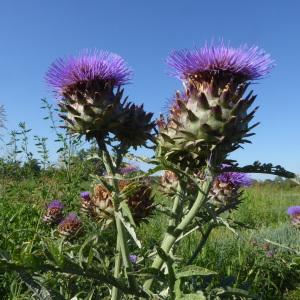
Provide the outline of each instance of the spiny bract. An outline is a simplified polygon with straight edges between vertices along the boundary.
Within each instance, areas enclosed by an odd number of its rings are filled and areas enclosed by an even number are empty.
[[[198,169],[208,164],[218,166],[226,159],[227,155],[238,148],[244,143],[248,143],[247,137],[251,136],[250,130],[258,124],[249,126],[257,108],[249,112],[248,110],[256,98],[251,92],[243,98],[245,92],[249,84],[249,79],[258,78],[261,69],[261,76],[265,74],[271,61],[265,58],[265,67],[261,67],[263,59],[252,61],[259,63],[256,68],[248,62],[250,58],[254,59],[255,52],[248,53],[246,48],[243,53],[231,51],[232,55],[228,56],[224,48],[219,55],[212,55],[216,50],[210,52],[212,57],[206,58],[209,63],[203,66],[200,53],[192,59],[194,54],[191,50],[188,62],[185,57],[173,53],[168,63],[178,71],[182,71],[181,77],[185,87],[185,93],[177,93],[176,99],[171,108],[168,116],[159,120],[158,125],[160,132],[157,139],[158,149],[158,155],[174,163],[178,164],[184,169],[189,168],[193,170]],[[233,55],[247,56],[247,60],[239,59]],[[223,65],[219,65],[223,54]],[[193,62],[195,68],[190,68]],[[189,74],[187,70],[194,70]],[[242,65],[234,65],[235,62]],[[225,60],[230,58],[230,62]],[[258,56],[262,54],[258,52]]]

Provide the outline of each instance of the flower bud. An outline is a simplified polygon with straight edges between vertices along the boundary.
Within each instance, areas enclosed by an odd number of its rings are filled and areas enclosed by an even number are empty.
[[[71,238],[75,237],[81,231],[82,227],[82,223],[78,216],[77,217],[76,213],[70,213],[66,218],[59,223],[58,227],[58,231],[60,235]]]
[[[45,215],[43,216],[43,220],[45,223],[52,224],[56,224],[60,222],[62,220],[63,216],[63,209],[64,207],[62,203],[58,200],[53,200],[52,202],[48,204]]]

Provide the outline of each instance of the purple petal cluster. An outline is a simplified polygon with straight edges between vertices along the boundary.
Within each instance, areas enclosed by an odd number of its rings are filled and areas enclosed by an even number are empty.
[[[72,212],[59,224],[61,225],[65,225],[69,223],[81,223],[80,219],[79,218],[76,213]]]
[[[90,193],[87,191],[82,192],[80,194],[81,198],[87,201],[90,200]]]
[[[136,255],[131,254],[130,256],[129,254],[129,260],[134,264],[138,263],[137,262],[137,258],[138,259]]]
[[[251,185],[253,181],[247,174],[238,172],[225,172],[223,173],[222,173],[218,176],[217,177],[218,180],[225,183],[229,183],[233,185],[235,188],[246,187],[250,186]]]
[[[252,80],[259,79],[267,75],[273,67],[274,63],[269,54],[255,46],[249,47],[245,45],[235,48],[227,46],[223,43],[219,45],[214,45],[210,46],[206,45],[202,48],[191,50],[186,49],[173,51],[166,60],[167,64],[173,69],[172,75],[180,79],[185,79],[189,76],[208,72],[214,74],[222,71],[243,77],[246,80]]]
[[[90,51],[86,50],[77,56],[71,56],[65,59],[61,58],[57,59],[50,67],[46,75],[46,80],[49,85],[54,88],[56,93],[61,94],[67,88],[80,82],[96,80],[108,81],[115,86],[119,86],[128,83],[131,78],[132,72],[130,68],[127,65],[123,58],[116,54],[106,51]]]
[[[54,208],[59,209],[63,209],[64,207],[64,206],[61,202],[60,200],[53,200],[53,201],[49,203],[47,207],[49,208],[47,209],[56,209]]]
[[[130,173],[139,171],[139,167],[135,165],[131,164],[128,165],[120,169],[120,174],[128,174]]]
[[[300,206],[290,206],[287,211],[287,214],[291,216],[298,215],[300,215]]]

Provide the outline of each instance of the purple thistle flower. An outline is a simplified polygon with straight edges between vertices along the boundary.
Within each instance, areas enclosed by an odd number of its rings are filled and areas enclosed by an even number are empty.
[[[131,255],[133,254],[129,255],[129,260],[134,264],[138,263],[137,262],[138,257],[135,255]]]
[[[255,46],[249,47],[245,45],[235,48],[227,46],[223,42],[218,45],[214,45],[210,46],[206,45],[199,49],[190,50],[186,49],[173,51],[166,60],[167,64],[173,69],[171,75],[183,80],[187,79],[190,75],[213,74],[224,72],[237,76],[246,80],[252,80],[259,79],[267,75],[273,67],[274,63],[269,54]]]
[[[92,51],[84,50],[81,54],[75,57],[71,56],[65,59],[61,58],[57,59],[50,67],[46,75],[46,82],[55,89],[55,93],[61,94],[69,87],[83,82],[87,82],[97,80],[105,82],[109,82],[114,86],[119,86],[127,83],[131,79],[132,71],[127,65],[123,58],[116,54],[106,51],[98,51],[96,50]]]
[[[235,188],[246,187],[250,186],[251,185],[253,181],[247,174],[238,172],[224,172],[217,176],[217,180],[224,183],[228,183],[232,184]]]
[[[128,165],[120,169],[120,174],[124,174],[122,175],[134,172],[137,172],[139,169],[139,167],[135,165],[131,164]]]
[[[60,222],[63,217],[63,210],[64,206],[61,202],[60,200],[52,200],[47,206],[47,208],[45,213],[43,217],[43,221],[46,223],[51,224],[56,224]]]
[[[47,208],[50,209],[56,209],[61,210],[65,207],[64,206],[61,202],[60,200],[54,200],[48,204]]]
[[[300,206],[290,206],[287,211],[287,214],[291,216],[300,215]]]
[[[75,212],[71,212],[62,222],[81,222],[79,218]]]
[[[87,191],[82,192],[80,194],[81,198],[85,200],[85,201],[89,201],[90,199],[90,193]]]
[[[73,213],[69,213],[69,214],[65,219],[60,222],[58,226],[58,230],[61,235],[68,236],[78,233],[82,226],[81,220],[80,219],[77,215],[76,213],[72,212]]]

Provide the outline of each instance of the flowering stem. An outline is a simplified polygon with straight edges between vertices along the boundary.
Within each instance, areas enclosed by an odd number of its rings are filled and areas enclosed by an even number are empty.
[[[186,228],[192,221],[202,206],[204,204],[211,186],[212,181],[211,177],[204,182],[202,191],[199,191],[196,199],[193,205],[188,213],[184,216],[179,224],[175,228],[172,232],[167,232],[162,242],[161,247],[166,253],[169,253],[176,240],[179,236]],[[151,267],[155,269],[159,269],[163,266],[163,261],[161,257],[157,255]],[[149,289],[151,288],[154,279],[147,279],[144,284],[144,288]]]
[[[114,276],[117,280],[120,276],[120,272],[121,268],[122,258],[120,251],[120,246],[119,239],[117,236],[117,243],[115,259]],[[117,287],[114,286],[112,290],[112,295],[111,299],[113,300],[117,300],[120,299],[120,293]]]
[[[180,200],[181,196],[182,188],[180,181],[178,181],[178,185],[176,190],[176,194],[173,205],[172,210],[172,216],[169,222],[169,228],[175,227],[177,224],[179,216],[180,218],[179,214],[180,212],[178,211],[181,205],[180,206],[181,198]]]
[[[97,142],[100,149],[102,153],[103,158],[103,162],[106,169],[108,175],[112,177],[111,182],[112,187],[113,185],[114,192],[112,195],[112,199],[115,211],[118,211],[119,205],[119,189],[117,180],[114,177],[116,170],[110,155],[104,142],[101,138],[97,138]],[[121,251],[122,258],[126,273],[127,271],[132,272],[133,268],[131,262],[129,258],[129,251],[127,246],[126,235],[127,237],[126,231],[119,217],[115,215],[115,219],[117,231],[117,251]],[[121,266],[120,255],[116,255],[115,260],[115,268],[114,275],[119,277],[121,271],[120,268]],[[136,282],[134,276],[130,275],[127,275],[129,284],[131,288],[137,290]],[[119,297],[119,291],[115,290],[113,294],[114,297]],[[117,298],[111,298],[114,299],[119,299]]]

